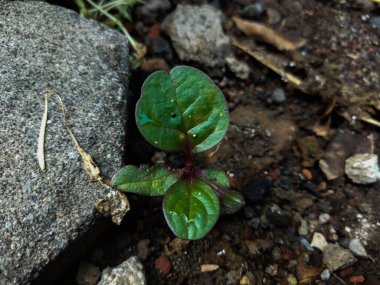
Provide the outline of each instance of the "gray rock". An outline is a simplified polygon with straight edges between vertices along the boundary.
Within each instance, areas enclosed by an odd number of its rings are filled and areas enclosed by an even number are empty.
[[[128,72],[128,43],[124,36],[94,21],[81,18],[76,12],[38,1],[11,1],[0,6],[0,141],[0,284],[28,284],[41,269],[61,253],[74,240],[89,229],[99,216],[94,207],[97,198],[107,194],[108,190],[98,183],[90,181],[82,169],[81,160],[72,141],[62,124],[62,115],[58,99],[55,95],[49,95],[48,125],[46,129],[45,150],[46,172],[39,170],[36,154],[40,126],[44,108],[44,93],[47,87],[56,89],[65,104],[70,126],[80,145],[93,157],[105,176],[111,176],[122,164],[122,155],[124,151],[126,95]]]
[[[248,64],[243,61],[238,60],[235,56],[231,55],[229,56],[227,56],[225,60],[227,65],[231,72],[233,72],[236,76],[236,77],[241,79],[244,80],[248,78],[249,77],[250,69],[248,65]]]
[[[105,269],[103,271],[101,279],[97,285],[143,285],[147,284],[143,266],[137,257],[133,256],[128,259],[121,264],[116,267],[112,268],[108,267]]]
[[[172,5],[170,1],[168,0],[145,0],[142,5],[137,7],[136,10],[137,17],[143,21],[145,23],[152,23],[159,19],[158,18],[158,17],[165,14],[165,12],[166,12],[171,9]]]
[[[211,6],[207,5],[196,6],[179,4],[176,10],[165,19],[162,25],[163,30],[169,35],[171,39],[176,52],[181,60],[188,61],[195,61],[210,67],[223,66],[225,63],[225,57],[230,53],[231,49],[228,38],[223,31],[222,27],[221,12]]]
[[[98,267],[91,263],[83,262],[81,263],[80,263],[76,278],[76,281],[78,285],[96,285],[100,277],[100,271]]]
[[[323,260],[328,269],[333,272],[334,271],[344,268],[351,265],[356,262],[356,259],[349,250],[343,248],[338,244],[329,244],[324,248],[323,253]]]
[[[367,153],[365,154],[356,154],[350,157],[346,160],[345,167],[345,172],[348,177],[354,182],[360,184],[370,184],[380,180],[380,172],[378,162],[378,156],[374,154]]]
[[[274,101],[277,103],[281,103],[285,102],[287,98],[286,95],[285,91],[281,88],[276,88],[273,92],[272,96]]]
[[[349,243],[349,248],[355,255],[359,257],[368,258],[368,255],[366,250],[361,242],[358,238],[353,238]]]

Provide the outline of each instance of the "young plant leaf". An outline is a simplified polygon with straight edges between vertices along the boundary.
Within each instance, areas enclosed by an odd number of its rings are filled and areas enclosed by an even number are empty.
[[[222,187],[223,189],[227,190],[231,187],[230,186],[229,180],[225,172],[217,168],[209,168],[201,171],[201,175],[206,179],[208,180],[216,186],[218,187]]]
[[[169,226],[176,236],[182,239],[194,240],[199,239],[206,235],[209,232],[216,222],[218,218],[220,210],[219,200],[214,191],[211,187],[200,180],[196,178],[188,179],[179,181],[170,188],[166,194],[163,203],[163,210],[165,218]]]
[[[113,176],[112,180],[112,184],[121,190],[128,192],[135,193],[148,196],[159,196],[164,195],[169,188],[180,179],[179,173],[174,172],[167,169],[161,166],[146,167],[142,167],[138,168],[131,165],[127,165],[121,169]]]
[[[221,91],[216,87],[208,76],[199,70],[186,66],[177,66],[168,73],[163,71],[159,71],[155,72],[148,77],[144,83],[142,89],[142,96],[136,106],[136,120],[139,130],[147,140],[156,147],[166,151],[177,151],[191,149],[194,153],[198,153],[214,146],[223,138],[227,130],[229,122],[229,116],[226,101]]]
[[[220,197],[221,208],[221,212],[225,214],[230,214],[234,213],[239,210],[243,205],[244,207],[245,202],[244,198],[240,192],[229,190],[230,187],[229,180],[225,172],[219,169],[215,168],[207,168],[209,169],[202,170],[201,174],[203,178],[209,180],[217,190],[217,192],[221,192]]]
[[[227,214],[231,214],[237,212],[243,205],[244,207],[245,202],[244,198],[241,193],[236,191],[231,190],[221,194],[220,199],[222,210],[223,213]]]

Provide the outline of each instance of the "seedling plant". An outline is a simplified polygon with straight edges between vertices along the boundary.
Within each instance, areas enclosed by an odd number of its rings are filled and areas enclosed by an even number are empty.
[[[158,149],[170,152],[184,152],[186,159],[184,167],[180,169],[173,169],[161,165],[137,167],[130,165],[124,167],[113,176],[112,181],[114,186],[123,191],[150,196],[163,196],[163,212],[168,225],[175,235],[182,239],[196,240],[202,238],[210,231],[217,221],[221,211],[231,213],[239,209],[245,202],[240,192],[230,190],[228,177],[222,170],[212,167],[202,169],[194,166],[194,155],[216,146],[224,137],[229,125],[229,116],[226,101],[222,93],[214,84],[208,76],[199,70],[186,66],[177,66],[168,73],[163,71],[157,71],[150,75],[143,84],[141,97],[136,106],[136,122],[139,129],[146,140]]]

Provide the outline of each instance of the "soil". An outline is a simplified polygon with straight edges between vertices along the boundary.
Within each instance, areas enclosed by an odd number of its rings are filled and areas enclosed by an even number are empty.
[[[353,154],[352,140],[366,152],[371,152],[368,141],[373,142],[374,154],[379,152],[379,127],[352,119],[356,107],[360,105],[363,111],[376,116],[378,111],[370,103],[374,98],[378,101],[380,86],[380,28],[369,25],[367,19],[380,15],[380,6],[367,1],[269,0],[265,6],[279,15],[280,21],[271,27],[290,39],[305,39],[303,66],[296,73],[304,78],[312,72],[304,67],[313,68],[332,80],[339,80],[341,85],[355,86],[361,97],[358,105],[338,92],[327,91],[329,98],[320,90],[303,92],[286,82],[278,75],[239,49],[235,48],[235,55],[250,66],[251,74],[247,80],[237,79],[231,71],[225,70],[221,76],[212,76],[213,71],[197,63],[181,62],[169,45],[165,51],[149,50],[144,67],[132,71],[131,87],[134,102],[138,99],[142,81],[158,67],[169,68],[179,64],[192,65],[208,72],[227,97],[231,113],[231,126],[226,138],[218,149],[200,158],[200,163],[210,162],[219,165],[229,174],[233,188],[248,197],[245,207],[235,214],[221,217],[214,229],[202,240],[187,242],[176,239],[165,223],[161,208],[161,200],[130,195],[131,210],[120,226],[109,224],[78,262],[70,266],[53,284],[74,284],[79,261],[91,262],[102,269],[108,266],[115,266],[135,254],[142,259],[149,284],[296,284],[295,278],[302,284],[380,284],[380,214],[376,207],[380,204],[379,183],[362,186],[354,184],[342,173],[335,180],[327,180],[318,163],[330,150],[331,144],[338,144],[349,153]],[[346,249],[351,238],[359,238],[371,258],[358,258],[355,263],[332,273],[328,280],[322,280],[321,273],[325,268],[321,251],[310,246],[314,231],[322,233],[329,243],[337,243]],[[158,150],[145,143],[131,121],[126,164],[152,163],[151,159]],[[225,28],[230,35],[239,39],[248,38],[231,25],[231,17],[238,14],[247,5],[256,1],[240,0],[236,1],[220,1],[220,6],[226,17]],[[158,34],[171,43],[159,29],[160,22],[147,25],[137,21],[132,32],[137,39],[149,45],[149,41]],[[315,135],[314,128],[328,107],[330,97],[335,95],[337,104],[329,116],[330,125],[323,137]],[[170,154],[165,159],[171,164],[181,163],[181,156]],[[273,94],[277,88],[285,92],[286,100],[277,101]],[[211,271],[201,272],[202,265],[219,265]],[[256,44],[273,53],[273,47],[260,41]],[[269,20],[264,12],[257,20],[265,24]],[[352,134],[339,141],[339,134],[344,131]],[[375,92],[377,97],[364,97]],[[292,53],[283,53],[291,59]],[[334,167],[343,167],[338,162]]]

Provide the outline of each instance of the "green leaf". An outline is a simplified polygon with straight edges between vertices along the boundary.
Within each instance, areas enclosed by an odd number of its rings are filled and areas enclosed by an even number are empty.
[[[145,167],[138,168],[131,165],[127,165],[121,169],[113,176],[112,180],[112,184],[118,188],[118,189],[133,193],[150,196],[159,196],[164,195],[169,188],[180,179],[179,173],[174,172],[167,169],[161,166]]]
[[[163,204],[163,210],[167,223],[176,236],[182,239],[196,240],[201,238],[209,232],[216,222],[218,218],[220,210],[220,206],[218,198],[212,188],[197,178],[180,180],[169,189],[165,196]]]
[[[203,151],[212,147],[218,143],[224,136],[227,130],[229,122],[229,116],[226,101],[221,91],[216,87],[208,76],[199,70],[186,66],[177,66],[168,73],[163,71],[158,71],[150,75],[143,84],[142,91],[142,96],[136,106],[136,121],[139,129],[147,141],[148,141],[156,147],[166,151],[177,151],[191,149],[196,153]]]
[[[207,168],[209,169],[202,170],[201,173],[202,176],[214,184],[218,187],[222,187],[223,189],[228,190],[230,187],[229,179],[224,171],[217,168]]]
[[[236,212],[237,211],[243,206],[244,206],[245,202],[244,198],[240,192],[230,190],[225,192],[221,194],[220,199],[220,200],[222,207],[222,212],[227,214],[231,214]]]

